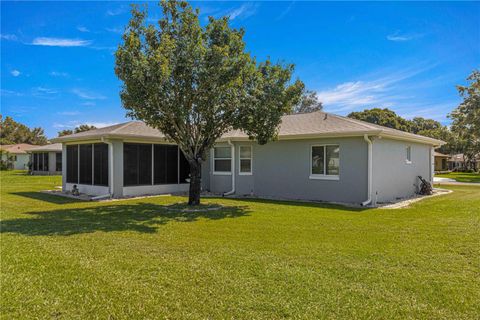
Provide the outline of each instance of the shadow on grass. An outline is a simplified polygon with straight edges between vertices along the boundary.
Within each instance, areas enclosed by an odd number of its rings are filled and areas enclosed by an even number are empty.
[[[219,210],[209,211],[186,212],[170,210],[166,206],[147,203],[140,203],[132,205],[125,204],[121,205],[98,206],[89,208],[56,210],[43,212],[30,212],[25,214],[32,216],[28,218],[5,220],[0,222],[0,233],[14,233],[31,236],[59,235],[64,236],[88,233],[99,231],[105,232],[128,231],[133,231],[141,233],[155,233],[160,226],[172,221],[183,222],[192,222],[202,219],[218,220],[228,218],[235,218],[248,215],[248,210],[244,207],[225,207]]]
[[[288,206],[292,206],[310,208],[320,208],[334,210],[350,211],[355,212],[360,212],[371,209],[373,208],[362,207],[358,207],[350,206],[339,204],[324,202],[314,202],[290,200],[276,200],[272,199],[252,198],[231,198],[211,197],[207,198],[210,199],[226,199],[234,201],[253,203],[267,204],[271,204],[277,206],[281,206],[283,205]]]
[[[39,192],[13,192],[9,194],[25,197],[36,200],[43,201],[55,204],[65,204],[79,202],[85,202],[84,200],[69,198],[56,195]]]

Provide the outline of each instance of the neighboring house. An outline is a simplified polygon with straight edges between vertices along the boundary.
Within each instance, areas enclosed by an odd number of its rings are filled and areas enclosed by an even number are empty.
[[[448,160],[448,164],[449,170],[456,171],[462,171],[467,169],[467,166],[465,162],[464,154],[460,153],[461,154],[456,154],[451,156]],[[476,164],[480,163],[480,154],[478,154],[472,162],[473,168],[475,169],[479,166]]]
[[[62,143],[56,143],[36,147],[29,150],[30,155],[31,159],[31,170],[32,174],[37,175],[58,175],[62,174]]]
[[[449,169],[448,166],[448,159],[450,156],[438,152],[434,152],[434,159],[435,163],[434,170],[437,171],[446,171]]]
[[[7,155],[6,152],[13,157],[13,169],[18,170],[28,170],[29,156],[27,150],[37,146],[23,143],[21,144],[5,145],[1,145],[0,148],[4,153],[2,153],[2,160],[6,160]]]
[[[434,148],[443,145],[443,141],[404,132],[356,120],[322,112],[282,116],[278,140],[260,146],[240,131],[231,131],[218,140],[202,167],[202,188],[217,194],[249,195],[262,197],[355,203],[385,202],[413,195],[419,188],[419,175],[432,182],[434,169]],[[54,142],[63,142],[63,191],[69,191],[76,184],[80,191],[92,195],[109,195],[116,197],[188,191],[188,163],[176,145],[167,142],[163,134],[139,121],[130,122],[56,138]]]

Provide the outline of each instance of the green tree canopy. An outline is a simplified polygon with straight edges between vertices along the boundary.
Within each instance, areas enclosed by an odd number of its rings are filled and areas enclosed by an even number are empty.
[[[15,121],[10,117],[8,116],[4,118],[0,114],[0,144],[17,144],[24,143],[38,145],[42,145],[47,143],[48,141],[46,137],[42,128],[38,127],[31,129],[25,125]]]
[[[86,124],[83,124],[76,127],[72,130],[70,129],[66,129],[58,132],[58,137],[59,137],[76,133],[92,130],[97,128],[95,126]]]
[[[319,111],[323,109],[323,104],[319,101],[316,91],[306,90],[302,95],[300,102],[296,105],[294,107],[292,111],[292,113],[309,113]]]
[[[375,108],[371,109],[365,109],[364,111],[356,112],[352,112],[347,116],[354,119],[360,120],[379,125],[403,131],[410,132],[412,124],[407,120],[399,116],[393,111],[387,108],[382,109],[380,108]]]
[[[454,110],[452,112],[449,116],[453,121],[451,127],[452,132],[454,133],[457,139],[458,149],[462,151],[467,161],[467,165],[473,166],[473,160],[480,152],[480,71],[474,70],[471,75],[466,79],[470,82],[467,86],[457,86],[459,93],[463,99],[462,103]]]
[[[270,61],[259,62],[246,51],[243,30],[230,27],[228,17],[216,19],[211,17],[203,28],[199,20],[199,9],[195,10],[185,1],[161,1],[163,15],[156,26],[147,23],[147,11],[132,6],[132,17],[123,36],[123,41],[116,51],[115,73],[122,80],[121,101],[131,117],[142,120],[149,125],[162,131],[169,140],[177,144],[190,164],[190,188],[189,205],[200,204],[200,169],[207,152],[222,135],[232,129],[241,129],[252,139],[263,145],[276,137],[279,123],[282,115],[289,112],[299,101],[305,85],[300,81],[290,82],[294,66],[290,64],[277,64]]]

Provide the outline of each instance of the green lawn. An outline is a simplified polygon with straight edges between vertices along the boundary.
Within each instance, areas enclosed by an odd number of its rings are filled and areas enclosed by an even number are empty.
[[[449,172],[451,173],[438,174],[434,175],[437,177],[441,177],[454,179],[458,182],[476,183],[480,183],[480,173],[476,173],[458,172]]]
[[[480,312],[480,186],[452,186],[453,193],[419,202],[408,208],[396,210],[355,210],[337,206],[286,202],[214,199],[208,201],[226,206],[224,210],[192,213],[170,210],[164,206],[186,199],[177,197],[162,197],[97,203],[72,201],[36,192],[60,184],[60,177],[35,177],[1,172],[1,315],[3,319],[141,319],[148,318],[191,319],[261,319],[295,318],[356,319],[478,319]]]

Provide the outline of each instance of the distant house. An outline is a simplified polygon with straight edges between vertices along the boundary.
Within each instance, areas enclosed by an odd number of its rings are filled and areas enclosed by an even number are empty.
[[[62,144],[58,143],[39,146],[37,146],[28,150],[31,158],[31,170],[32,174],[37,175],[49,175],[62,174]]]
[[[436,171],[445,171],[449,170],[448,165],[448,159],[450,156],[438,152],[434,152],[435,170]]]
[[[459,171],[466,170],[467,166],[465,162],[464,154],[460,153],[461,154],[456,154],[451,156],[448,160],[448,164],[449,170],[455,171]],[[472,161],[473,168],[476,169],[478,168],[478,163],[480,163],[480,154],[478,154]]]
[[[8,152],[13,158],[13,168],[11,169],[18,170],[28,170],[29,156],[27,150],[37,146],[34,145],[22,143],[23,144],[1,145],[0,148],[3,151],[2,156],[2,160],[6,160],[7,154],[4,152]]]
[[[245,133],[237,130],[230,131],[220,138],[210,152],[202,167],[202,188],[216,194],[311,200],[369,204],[373,202],[384,202],[413,195],[418,189],[419,175],[432,182],[434,169],[434,149],[445,142],[323,112],[287,115],[282,118],[277,141],[261,145],[249,139]],[[53,140],[63,144],[63,191],[70,191],[75,184],[83,193],[116,197],[169,193],[188,190],[189,165],[179,148],[166,140],[161,132],[137,120],[112,126],[60,137]]]

